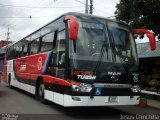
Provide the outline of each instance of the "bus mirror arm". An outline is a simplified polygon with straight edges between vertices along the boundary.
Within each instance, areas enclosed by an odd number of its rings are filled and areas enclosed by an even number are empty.
[[[77,40],[78,36],[78,32],[79,24],[77,18],[75,16],[67,15],[66,17],[65,15],[64,22],[66,22],[68,26],[69,39],[72,40]]]
[[[60,57],[59,55],[59,64],[62,66],[66,65],[65,64],[65,53],[62,53]]]
[[[135,29],[134,32],[134,34],[143,35],[141,34],[146,34],[149,39],[150,43],[150,48],[152,51],[156,49],[156,42],[155,37],[153,33],[147,30],[143,29]]]

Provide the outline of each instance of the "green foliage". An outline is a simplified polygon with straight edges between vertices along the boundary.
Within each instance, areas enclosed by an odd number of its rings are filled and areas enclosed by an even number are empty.
[[[154,79],[150,81],[149,84],[151,87],[156,88],[160,86],[160,81],[159,81],[155,79]]]
[[[142,28],[152,30],[155,34],[156,35],[160,36],[160,0],[120,0],[120,3],[116,5],[117,10],[115,11],[116,19],[124,22],[131,26],[131,28],[135,29],[138,28]]]

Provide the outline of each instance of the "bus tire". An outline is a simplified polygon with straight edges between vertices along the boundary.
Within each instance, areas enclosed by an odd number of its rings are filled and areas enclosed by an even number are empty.
[[[45,86],[44,85],[43,80],[41,80],[38,86],[38,97],[41,103],[46,104],[47,104],[47,101],[44,97]]]
[[[8,77],[8,82],[9,88],[11,88],[12,90],[13,86],[11,84],[11,74],[9,72]]]

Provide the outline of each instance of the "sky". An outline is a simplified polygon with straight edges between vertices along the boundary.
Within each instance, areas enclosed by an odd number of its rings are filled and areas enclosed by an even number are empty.
[[[84,13],[85,11],[85,4],[84,4],[86,0],[0,0],[0,40],[6,40],[8,28],[9,28],[10,36],[9,34],[10,38],[9,40],[13,41],[17,41],[31,33],[53,20],[59,16],[67,12],[77,12]],[[118,2],[119,4],[119,0],[93,0],[93,7],[94,7],[93,11],[93,15],[96,15],[104,17],[113,17],[116,9],[115,7]]]

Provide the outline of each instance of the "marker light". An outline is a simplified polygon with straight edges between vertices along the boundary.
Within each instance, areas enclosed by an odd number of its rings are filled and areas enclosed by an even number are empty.
[[[135,85],[131,87],[132,92],[137,93],[141,92],[141,90],[139,86],[137,85]]]

